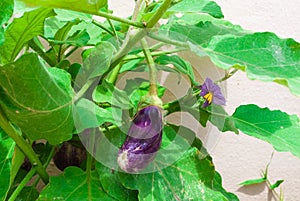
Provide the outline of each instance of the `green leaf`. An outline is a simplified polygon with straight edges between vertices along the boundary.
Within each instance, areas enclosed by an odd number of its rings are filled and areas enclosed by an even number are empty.
[[[132,175],[123,173],[119,173],[120,180],[126,188],[139,190],[139,200],[192,200],[196,198],[199,200],[214,200],[218,201],[223,200],[228,200],[222,193],[213,189],[215,172],[213,164],[209,158],[200,159],[200,153],[196,148],[192,148],[185,152],[185,153],[179,160],[163,169],[159,169],[151,173],[145,174],[138,174]],[[166,163],[166,161],[157,161],[157,163]]]
[[[217,5],[214,1],[206,0],[183,0],[181,1],[170,8],[168,9],[167,13],[171,14],[176,13],[206,13],[216,18],[222,18],[224,17],[221,10],[220,6]]]
[[[56,44],[64,44],[71,45],[75,46],[82,47],[86,45],[90,39],[89,35],[86,30],[82,30],[80,31],[78,30],[71,36],[66,39],[61,41],[57,40],[53,40],[50,42],[54,42]]]
[[[195,85],[199,85],[199,83],[195,80],[194,71],[193,73],[193,68],[190,63],[175,55],[171,56],[165,55],[159,56],[161,57],[156,58],[155,62],[159,64],[166,65],[166,64],[170,64],[174,65],[175,68],[183,74],[187,75],[190,79],[193,84]]]
[[[280,184],[284,182],[284,180],[277,180],[274,184],[270,185],[270,189],[274,190],[275,188],[279,187]]]
[[[0,8],[1,12],[0,15],[0,27],[10,19],[13,13],[14,5],[14,0],[2,0],[0,4]]]
[[[278,151],[289,151],[294,155],[300,158],[300,137],[299,139],[300,127],[299,118],[295,115],[289,115],[285,113],[278,110],[271,110],[267,108],[260,108],[255,105],[252,104],[248,105],[243,105],[238,107],[232,116],[233,119],[237,128],[244,133],[250,136],[252,136],[270,143]]]
[[[4,30],[1,26],[0,28],[0,46],[3,44],[4,40]],[[0,61],[1,63],[1,59]]]
[[[75,105],[73,109],[75,126],[78,133],[81,132],[87,128],[94,128],[98,127],[104,123],[106,122],[110,122],[116,125],[120,125],[120,123],[121,111],[114,108],[113,112],[106,109],[101,108],[91,101],[87,99],[80,99]]]
[[[69,32],[73,26],[74,26],[80,23],[81,21],[80,19],[76,18],[77,19],[73,19],[73,20],[68,22],[61,28],[55,33],[54,40],[61,41],[63,41],[67,39],[68,37]]]
[[[4,64],[9,62],[13,62],[26,43],[34,37],[44,33],[44,21],[47,17],[56,15],[52,9],[41,8],[28,12],[24,13],[24,15],[20,18],[16,18],[10,25],[5,32],[5,43],[1,46],[0,51],[1,59]]]
[[[247,76],[251,79],[256,79],[264,81],[274,81],[288,86],[291,92],[296,95],[300,95],[300,87],[299,89],[300,81],[300,44],[292,39],[281,39],[277,36],[275,34],[266,32],[267,33],[256,33],[238,37],[229,35],[221,37],[215,37],[208,46],[206,51],[216,65],[222,68],[227,69],[234,67],[245,69]]]
[[[54,17],[46,19],[45,24],[45,34],[44,34],[46,38],[53,39],[55,34],[61,28],[67,23],[71,21],[74,21],[74,19],[78,19],[81,21],[80,23],[75,25],[70,29],[69,34],[70,35],[74,34],[76,32],[86,30],[87,34],[89,35],[89,39],[88,43],[91,44],[96,44],[100,42],[102,38],[102,34],[103,30],[99,28],[99,27],[92,23],[93,19],[93,15],[67,10],[59,9],[55,9],[55,12],[58,14]]]
[[[180,18],[175,19],[165,25],[161,27],[160,33],[169,37],[174,40],[191,43],[202,47],[206,47],[213,38],[217,36],[228,35],[226,34],[241,36],[239,35],[244,35],[247,31],[242,30],[240,26],[233,25],[227,21],[223,20],[213,19],[213,18],[201,15],[185,15]]]
[[[83,66],[78,74],[76,78],[76,84],[80,89],[87,81],[87,80],[99,77],[105,73],[109,68],[112,57],[115,51],[116,51],[114,46],[111,43],[107,42],[101,42],[101,43],[96,46],[96,47],[89,50],[89,54],[88,55],[84,60],[83,62]]]
[[[36,54],[31,53],[24,55],[14,63],[8,64],[0,68],[0,85],[3,89],[5,93],[3,100],[3,108],[8,118],[18,126],[31,140],[44,139],[48,140],[52,144],[58,144],[71,138],[73,129],[72,104],[73,91],[71,87],[70,79],[70,75],[63,70],[55,68],[47,68],[41,62]]]
[[[221,131],[224,132],[228,131],[232,131],[238,134],[238,129],[237,129],[231,116],[229,116],[222,106],[216,105],[212,105],[207,108],[207,112],[210,114],[208,120],[214,125]],[[203,108],[200,108],[200,110],[203,110]]]
[[[96,201],[100,200],[106,201],[110,201],[115,200],[108,195],[102,190],[100,182],[97,173],[94,171],[92,171],[89,179],[87,179],[87,175],[84,171],[79,168],[75,167],[69,167],[64,170],[64,173],[58,176],[54,176],[50,177],[50,181],[48,185],[43,189],[39,196],[38,200],[43,201],[52,201],[53,199],[68,200],[85,200]]]
[[[10,187],[10,176],[12,164],[12,160],[15,144],[15,142],[9,137],[4,132],[0,127],[0,176],[1,180],[0,185],[0,200],[5,200],[6,195]]]
[[[104,80],[101,85],[98,85],[93,94],[93,99],[95,102],[102,103],[108,103],[115,107],[118,107],[122,109],[127,109],[131,108],[128,96],[125,91],[121,90],[116,87],[111,83],[110,83],[105,80]]]
[[[9,20],[13,13],[14,4],[14,0],[2,0],[0,3],[0,11],[1,9],[0,18],[0,47],[3,44],[4,40],[4,30],[2,26],[4,24]]]
[[[266,177],[262,177],[264,178],[255,179],[247,180],[240,183],[239,185],[244,186],[258,184],[265,182],[267,179]]]
[[[127,189],[121,184],[119,180],[118,173],[115,171],[99,163],[96,163],[96,170],[98,173],[100,181],[105,192],[109,194],[109,195],[117,200],[122,201],[137,201],[138,199],[138,192],[136,191],[131,190]]]
[[[149,82],[147,82],[143,79],[142,79],[136,78],[138,79],[131,79],[126,81],[126,85],[124,91],[126,91],[129,96],[130,101],[135,108],[137,106],[141,99],[141,97],[145,96],[149,91]],[[164,87],[160,86],[158,86],[158,96],[161,97],[162,97],[166,89]]]
[[[216,172],[213,183],[213,189],[218,191],[222,193],[227,199],[229,201],[239,201],[238,197],[234,194],[232,193],[228,193],[222,186],[222,180],[221,175],[217,172]]]
[[[74,1],[70,2],[69,0],[54,0],[50,1],[38,0],[21,0],[31,6],[38,6],[54,8],[59,8],[77,11],[79,12],[95,14],[99,12],[101,8],[107,5],[107,0],[103,0],[83,1]]]

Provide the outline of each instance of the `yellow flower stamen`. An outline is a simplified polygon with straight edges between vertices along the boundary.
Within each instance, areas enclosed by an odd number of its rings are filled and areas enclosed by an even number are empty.
[[[213,95],[213,93],[212,92],[208,92],[207,94],[203,96],[208,102],[210,105],[212,103]]]

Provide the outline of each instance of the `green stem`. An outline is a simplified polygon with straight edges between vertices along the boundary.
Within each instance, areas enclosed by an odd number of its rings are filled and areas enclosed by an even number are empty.
[[[34,175],[36,172],[36,168],[34,167],[35,168],[31,168],[31,170],[30,170],[19,184],[16,189],[15,189],[13,193],[8,200],[9,201],[14,201],[20,193],[25,186],[30,180]]]
[[[133,26],[139,28],[144,28],[145,26],[142,22],[138,22],[134,21],[124,18],[116,16],[113,15],[108,13],[99,11],[97,12],[92,12],[82,11],[82,12],[91,14],[95,15],[109,19],[120,22]]]
[[[154,27],[159,20],[162,16],[167,10],[172,2],[172,0],[165,0],[161,6],[159,8],[149,20],[146,24],[146,28],[150,28]]]
[[[56,64],[41,48],[37,45],[33,39],[31,40],[30,40],[28,44],[31,49],[32,49],[41,57],[51,66],[55,66]]]
[[[36,154],[33,150],[31,146],[27,143],[23,137],[19,135],[19,134],[16,130],[10,123],[8,119],[6,117],[0,105],[0,126],[15,142],[20,149],[28,158],[32,164],[36,169],[36,170],[41,177],[44,183],[47,184],[49,181],[49,176]]]
[[[219,83],[225,81],[234,75],[239,69],[235,69],[230,72],[227,71],[224,77],[219,80],[216,81],[216,83]]]
[[[95,79],[89,79],[84,85],[78,92],[75,96],[73,100],[75,100],[72,102],[77,102],[84,94],[93,84],[95,81]]]
[[[148,33],[148,36],[153,39],[158,41],[173,45],[180,47],[183,47],[188,49],[190,48],[188,44],[184,42],[176,41],[178,40],[173,40],[169,38],[162,36],[152,33]]]
[[[90,136],[89,141],[90,148],[89,149],[87,152],[87,156],[86,171],[86,180],[88,184],[88,194],[90,198],[91,193],[91,175],[93,162],[93,158],[92,154],[94,153],[95,134],[96,128],[94,129],[92,129],[89,135]]]
[[[110,35],[115,36],[115,33],[111,31],[107,28],[101,24],[94,20],[93,19],[92,23],[102,29],[109,33]]]
[[[135,44],[139,41],[147,34],[149,30],[148,29],[153,28],[153,27],[158,21],[162,16],[168,8],[172,1],[173,0],[165,0],[160,7],[156,12],[150,19],[146,24],[146,27],[147,29],[143,29],[133,34],[132,33],[128,33],[128,39],[126,40],[125,41],[120,49],[117,53],[112,59],[112,61],[110,67],[111,69],[115,67],[132,48]]]
[[[34,166],[27,174],[19,184],[10,197],[8,201],[14,201],[20,193],[25,186],[31,179],[35,174],[36,173],[36,169]],[[44,165],[42,165],[46,168],[49,164],[55,152],[55,146],[53,146],[47,159]],[[36,186],[40,179],[40,177],[38,177],[35,182],[34,182],[32,186]]]
[[[175,49],[166,51],[161,51],[151,52],[151,56],[153,57],[158,56],[169,54],[176,53],[188,50],[185,48],[179,48]],[[139,53],[135,55],[127,55],[123,60],[125,61],[138,59],[143,58],[145,58],[145,55],[143,53]],[[148,48],[151,50],[152,50],[152,48]]]
[[[148,46],[148,44],[145,38],[144,37],[141,41],[141,46],[142,44],[144,54],[149,68],[149,79],[150,83],[149,90],[149,94],[152,96],[157,96],[157,70],[155,64]]]
[[[116,81],[118,77],[119,72],[122,66],[122,65],[120,62],[111,72],[110,76],[108,77],[107,81],[114,84]]]

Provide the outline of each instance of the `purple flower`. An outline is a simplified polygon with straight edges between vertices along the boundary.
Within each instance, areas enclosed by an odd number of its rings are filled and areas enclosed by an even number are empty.
[[[225,105],[225,101],[226,102],[224,97],[219,86],[213,83],[213,82],[210,78],[206,78],[206,79],[202,86],[201,87],[200,97],[201,95],[205,100],[205,101],[202,106],[202,107],[206,107],[212,103],[219,105]]]
[[[156,106],[149,106],[144,108],[137,113],[128,131],[126,139],[118,153],[118,157],[117,161],[121,169],[126,172],[131,173],[139,172],[148,166],[150,162],[154,161],[156,154],[160,147],[162,139],[162,129],[163,125],[162,118],[162,113],[160,108]]]

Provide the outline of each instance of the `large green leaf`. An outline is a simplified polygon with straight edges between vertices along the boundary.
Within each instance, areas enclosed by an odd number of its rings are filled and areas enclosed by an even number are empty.
[[[207,51],[213,62],[218,66],[225,69],[235,66],[245,69],[247,74],[250,79],[258,79],[264,81],[274,81],[288,86],[293,94],[300,95],[300,44],[292,39],[281,39],[277,36],[275,34],[266,32],[267,33],[259,33],[249,34],[241,37],[231,36],[215,37],[208,46]]]
[[[107,0],[97,0],[89,1],[81,0],[77,1],[63,0],[53,0],[49,1],[41,0],[21,0],[31,6],[40,6],[54,8],[60,8],[72,10],[85,13],[91,13],[96,14],[100,9],[101,8],[107,5]]]
[[[5,32],[5,40],[4,44],[0,47],[0,54],[2,62],[3,63],[13,62],[16,57],[22,49],[26,43],[34,37],[38,35],[43,34],[44,28],[44,21],[47,17],[55,15],[54,10],[46,8],[41,8],[28,12],[24,13],[24,15],[20,18],[16,18],[10,25]]]
[[[216,173],[212,162],[208,157],[201,160],[201,153],[195,148],[191,148],[177,161],[173,164],[169,164],[167,168],[157,170],[151,173],[145,174],[138,174],[132,175],[123,173],[119,173],[119,177],[124,186],[130,189],[134,189],[139,190],[139,199],[142,200],[195,200],[194,199],[206,201],[207,200],[214,200],[218,201],[223,200],[228,200],[224,194],[230,194],[226,192],[221,192],[213,188],[214,185],[218,186],[214,178]],[[165,161],[157,161],[157,163],[165,163]],[[230,200],[238,200],[235,196],[231,196],[236,198]]]
[[[221,10],[220,6],[217,5],[214,1],[206,0],[183,0],[173,6],[169,9],[168,9],[167,13],[206,13],[216,18],[222,18],[224,17]]]
[[[0,185],[0,200],[5,200],[5,198],[10,186],[10,175],[12,163],[12,158],[14,150],[15,144],[13,140],[5,134],[3,130],[0,127],[0,176],[1,180]]]
[[[73,93],[70,81],[70,75],[64,71],[56,68],[47,68],[41,62],[36,54],[30,53],[23,56],[14,63],[8,64],[0,68],[0,85],[3,89],[5,94],[2,100],[3,104],[3,108],[9,119],[21,128],[21,129],[31,140],[46,139],[52,144],[57,144],[62,142],[71,138],[73,129],[72,108],[72,101]]]
[[[63,200],[79,200],[86,201],[84,200],[95,201],[99,201],[97,200],[106,201],[111,201],[116,200],[111,197],[103,191],[97,173],[93,171],[88,178],[87,173],[76,167],[69,167],[64,170],[64,173],[58,176],[54,176],[50,177],[50,181],[48,185],[41,192],[38,200],[43,201],[51,201],[56,199]]]
[[[167,24],[161,27],[159,32],[165,36],[167,36],[172,39],[182,42],[188,42],[201,47],[206,47],[212,39],[213,37],[217,36],[230,34],[231,35],[243,35],[247,33],[247,31],[243,30],[240,26],[234,25],[227,21],[213,18],[209,16],[201,14],[186,14],[178,18],[176,17]]]
[[[288,151],[300,158],[300,124],[299,118],[295,115],[289,115],[286,113],[276,110],[272,111],[267,108],[259,108],[258,106],[250,104],[252,105],[243,105],[237,108],[232,116],[237,128],[246,134],[268,142],[273,145],[274,148],[279,151]]]

